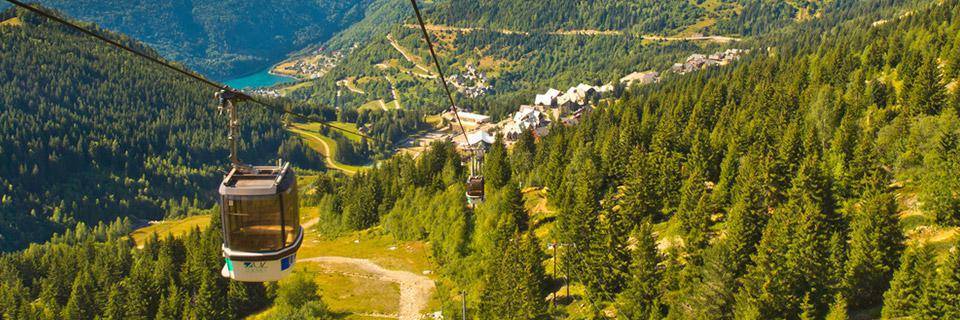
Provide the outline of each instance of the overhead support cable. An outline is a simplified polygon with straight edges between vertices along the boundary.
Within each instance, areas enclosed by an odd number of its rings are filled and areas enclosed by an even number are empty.
[[[318,123],[322,126],[338,131],[380,142],[384,141],[366,135],[341,128],[330,124],[325,120],[319,118],[298,113],[283,107],[268,103],[262,100],[239,91],[222,84],[212,81],[194,73],[120,43],[105,36],[50,13],[17,0],[4,0],[17,6],[74,29],[84,34],[92,37],[124,51],[162,66],[177,73],[219,90],[225,90],[237,94],[241,100],[247,100],[259,106],[277,113],[287,114],[300,119]]]
[[[413,7],[424,38],[427,44],[433,61],[437,70],[439,80],[449,100],[452,110],[465,139],[465,143],[470,146],[470,142],[459,115],[459,111],[451,91],[444,75],[442,67],[435,51],[434,46],[424,22],[422,15],[416,0],[410,0]]]

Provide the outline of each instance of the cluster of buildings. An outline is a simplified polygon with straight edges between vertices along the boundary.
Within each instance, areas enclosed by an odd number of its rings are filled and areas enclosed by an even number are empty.
[[[697,71],[711,67],[718,66],[724,66],[738,59],[749,51],[741,49],[729,49],[724,51],[715,53],[710,55],[698,54],[694,54],[688,57],[686,61],[681,63],[677,63],[672,66],[670,70],[675,73],[679,74],[683,74]]]
[[[647,71],[645,72],[635,72],[628,75],[624,77],[619,80],[620,83],[624,84],[625,87],[629,87],[635,84],[641,85],[645,85],[660,82],[660,73],[656,71]]]
[[[493,87],[488,84],[488,80],[485,73],[478,71],[472,64],[466,64],[467,72],[463,74],[451,75],[447,80],[461,93],[470,98],[476,98],[484,95],[490,92]]]
[[[490,144],[495,141],[497,132],[501,133],[507,143],[518,140],[526,131],[530,131],[536,136],[547,136],[551,124],[556,121],[568,125],[576,125],[583,114],[590,111],[595,102],[612,94],[615,88],[612,84],[596,86],[581,83],[564,91],[551,88],[544,93],[536,95],[532,105],[523,105],[509,118],[498,123],[492,124],[489,116],[466,112],[457,112],[469,132],[466,140],[456,142],[462,147],[479,144]],[[681,74],[700,70],[715,66],[724,66],[736,61],[749,51],[740,49],[729,49],[709,55],[697,54],[691,55],[685,62],[674,64],[670,71]],[[660,82],[662,73],[656,71],[633,72],[618,81],[624,86],[645,85]],[[457,120],[452,112],[446,112],[443,117],[452,124]],[[451,77],[451,82],[459,89],[463,86],[459,77]],[[468,66],[472,79],[478,79],[475,69]]]
[[[534,102],[534,106],[544,107],[550,110],[543,110],[548,112],[555,118],[559,118],[566,114],[576,112],[598,100],[608,93],[613,91],[614,87],[610,84],[599,86],[593,86],[582,83],[574,87],[569,88],[565,93],[552,88],[545,93],[536,95]]]
[[[281,73],[296,75],[301,78],[312,79],[316,79],[322,77],[329,70],[335,67],[338,62],[344,57],[344,53],[340,51],[335,51],[329,55],[325,54],[322,48],[316,51],[312,56],[304,57],[297,59],[291,64],[286,64],[282,66]]]

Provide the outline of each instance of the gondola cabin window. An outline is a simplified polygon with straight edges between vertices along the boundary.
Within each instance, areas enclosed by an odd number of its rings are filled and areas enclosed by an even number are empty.
[[[227,218],[228,227],[227,246],[234,250],[249,252],[275,251],[284,248],[284,242],[294,241],[283,234],[282,229],[281,208],[280,204],[282,197],[274,196],[242,196],[226,199],[228,219]]]

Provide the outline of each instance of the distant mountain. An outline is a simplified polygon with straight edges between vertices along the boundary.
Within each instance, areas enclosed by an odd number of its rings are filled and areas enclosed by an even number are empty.
[[[0,22],[16,19],[16,23],[0,25],[0,118],[0,252],[20,249],[30,243],[46,241],[53,232],[61,232],[79,222],[90,224],[127,216],[153,220],[186,214],[187,208],[211,206],[216,183],[225,167],[227,154],[225,119],[217,116],[213,98],[214,90],[170,71],[23,10],[0,11]],[[294,147],[297,143],[281,148],[288,136],[279,124],[279,116],[250,106],[242,115],[242,158],[252,162],[276,158],[278,150]],[[153,52],[148,47],[119,35],[106,33],[146,52]]]
[[[325,41],[338,32],[364,17],[366,7],[372,0],[339,1],[335,0],[269,0],[263,1],[219,0],[42,0],[43,5],[60,10],[77,19],[94,22],[108,29],[129,35],[157,49],[164,57],[181,62],[205,74],[221,79],[236,77],[257,69],[263,68],[293,52],[309,45]]]

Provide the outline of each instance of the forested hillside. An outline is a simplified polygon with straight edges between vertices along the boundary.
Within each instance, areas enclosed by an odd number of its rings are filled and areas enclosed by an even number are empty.
[[[468,290],[468,313],[484,320],[509,313],[523,319],[614,316],[625,319],[775,319],[833,319],[916,316],[950,319],[960,316],[960,252],[956,235],[960,213],[956,191],[960,181],[953,173],[960,165],[960,94],[956,89],[960,63],[960,1],[927,2],[913,12],[884,10],[895,3],[879,1],[837,2],[831,15],[756,40],[765,49],[732,67],[675,77],[656,85],[639,88],[597,109],[576,127],[556,127],[537,143],[529,134],[509,149],[497,142],[486,155],[482,171],[487,181],[487,201],[473,210],[465,208],[461,183],[464,171],[451,145],[439,144],[416,160],[401,157],[345,181],[324,182],[313,197],[321,207],[321,230],[326,233],[380,226],[398,238],[429,240],[444,278],[439,295]],[[561,297],[559,310],[548,308],[550,292],[564,296],[562,284],[569,276],[574,297]],[[558,243],[559,274],[547,270],[547,243]],[[545,195],[549,205],[531,212],[527,203],[536,192]],[[444,313],[458,315],[459,302],[450,302]],[[882,12],[890,19],[884,23],[870,18]],[[522,192],[516,186],[535,187]]]
[[[633,72],[652,70],[662,71],[693,53],[710,53],[726,47],[745,47],[736,42],[742,37],[757,36],[777,31],[799,21],[833,15],[846,9],[851,3],[843,1],[631,1],[472,1],[448,0],[421,3],[425,17],[448,75],[462,74],[472,67],[484,73],[491,90],[482,97],[470,97],[457,93],[461,107],[490,115],[499,119],[525,100],[552,87],[565,88],[581,83],[596,84],[618,83],[617,79]],[[404,100],[409,107],[432,113],[446,108],[435,79],[430,77],[433,67],[408,3],[400,0],[380,0],[366,18],[335,37],[329,43],[331,48],[354,49],[328,73],[306,86],[298,86],[289,96],[324,105],[338,104],[346,108],[358,108],[376,101]],[[681,41],[695,35],[729,35],[729,41]],[[350,78],[360,90],[347,90],[339,84]]]
[[[285,0],[257,1],[164,0],[158,1],[44,0],[39,2],[46,6],[63,11],[78,19],[95,22],[105,28],[126,34],[155,48],[166,58],[184,63],[189,67],[216,78],[227,79],[266,68],[294,51],[326,41],[333,35],[363,18],[367,6],[372,0],[348,1],[313,0],[309,1]]]
[[[904,8],[899,0],[832,1],[821,17],[770,29],[745,43],[754,53],[733,65],[664,78],[662,82],[632,89],[597,106],[575,126],[555,125],[545,138],[527,132],[509,148],[501,142],[493,143],[480,170],[486,179],[486,202],[468,209],[462,185],[466,175],[462,157],[450,142],[438,142],[416,159],[401,154],[353,177],[322,175],[305,187],[301,205],[319,207],[318,233],[332,237],[354,230],[376,229],[402,240],[428,240],[438,273],[437,295],[447,319],[460,315],[459,292],[466,291],[467,314],[476,319],[592,319],[739,319],[960,318],[960,177],[960,32],[960,0],[926,1]],[[219,221],[182,239],[154,240],[138,250],[123,236],[129,221],[89,229],[84,224],[47,244],[0,256],[0,312],[3,318],[30,319],[72,318],[225,319],[246,316],[273,300],[295,319],[332,317],[314,295],[304,298],[293,294],[318,291],[293,279],[295,285],[241,285],[216,278]],[[82,119],[106,116],[119,127],[139,133],[158,117],[137,117],[148,125],[124,123],[122,115],[165,111],[137,106],[126,113],[83,113],[68,120],[31,118],[76,110],[41,101],[77,96],[74,90],[52,87],[63,95],[40,95],[36,86],[62,83],[50,75],[25,85],[20,79],[43,76],[47,67],[83,80],[86,73],[143,76],[138,63],[96,64],[119,55],[26,15],[23,26],[0,26],[3,52],[22,60],[40,59],[50,66],[3,81],[5,116],[20,115],[4,130],[23,133],[0,144],[4,150],[16,150],[18,168],[3,167],[4,184],[31,182],[61,157],[36,156],[32,150],[52,150],[44,137],[97,132]],[[156,155],[187,167],[216,148],[218,122],[170,101],[174,114],[162,114],[165,120],[189,116],[208,120],[185,122],[212,130],[204,148],[160,130],[163,144],[146,138],[115,137],[117,147],[143,146],[118,158],[74,150],[72,162],[113,174],[144,175],[130,168]],[[134,92],[160,90],[130,81],[123,105],[139,106]],[[89,92],[110,92],[110,84],[92,77]],[[18,221],[34,221],[22,210],[4,209],[4,223],[12,213]],[[146,83],[185,84],[157,72]],[[182,182],[195,177],[169,175],[149,185]],[[68,126],[80,127],[73,131],[47,133],[34,128]],[[63,144],[87,151],[95,144],[66,139]],[[109,111],[109,105],[87,96],[83,102]],[[4,55],[1,77],[16,68]],[[54,56],[96,56],[59,63]],[[193,89],[198,105],[210,98],[199,89]],[[258,115],[260,127],[269,132],[270,117]],[[279,135],[243,139],[280,142]],[[24,161],[38,162],[36,170],[18,167]],[[74,45],[84,49],[44,54]],[[10,197],[15,204],[28,194]]]
[[[0,21],[16,19],[21,23],[0,26],[0,161],[0,252],[21,249],[29,243],[45,241],[53,232],[60,232],[82,221],[89,224],[129,216],[144,219],[155,219],[186,214],[187,207],[210,207],[215,185],[225,167],[227,154],[225,119],[217,116],[213,91],[143,60],[31,14],[11,10],[0,13]],[[274,158],[287,135],[279,124],[279,117],[254,108],[245,108],[243,115],[242,158],[251,161]],[[305,159],[303,145],[292,139],[282,151],[288,158]],[[125,42],[146,51],[150,49],[123,38]]]

